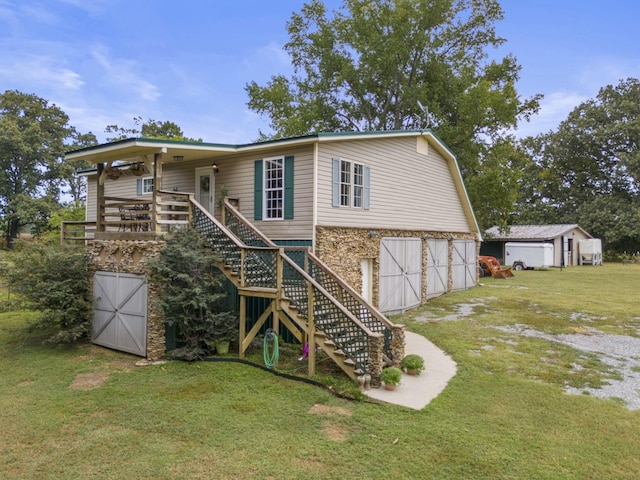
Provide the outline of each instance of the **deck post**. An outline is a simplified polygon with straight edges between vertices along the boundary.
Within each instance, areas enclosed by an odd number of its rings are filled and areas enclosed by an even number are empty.
[[[152,221],[151,230],[157,233],[161,233],[161,224],[159,223],[160,217],[160,202],[162,186],[162,153],[154,153],[153,188],[153,209],[151,217]]]
[[[244,358],[245,349],[244,348],[244,342],[246,335],[246,306],[247,296],[240,294],[239,299],[240,304],[239,307],[239,358]]]
[[[96,203],[97,207],[96,218],[96,232],[101,232],[106,231],[103,224],[105,211],[105,197],[104,192],[105,192],[103,179],[104,167],[104,163],[97,163],[97,175],[98,179],[97,186],[97,194]]]
[[[311,377],[315,376],[316,353],[315,336],[316,331],[314,317],[314,294],[313,285],[308,281],[308,313],[307,311],[308,321],[308,376]]]

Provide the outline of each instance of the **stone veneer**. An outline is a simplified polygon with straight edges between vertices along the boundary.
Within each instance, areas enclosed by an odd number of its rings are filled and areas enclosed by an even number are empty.
[[[373,259],[373,278],[378,280],[379,274],[380,240],[384,237],[394,237],[417,238],[422,239],[422,282],[421,303],[425,303],[427,299],[427,275],[428,249],[426,240],[431,239],[464,240],[477,240],[476,235],[472,233],[398,230],[345,227],[316,227],[315,254],[320,258],[337,274],[356,290],[360,292],[362,288],[362,279],[361,262],[365,259]],[[379,305],[379,282],[374,280],[372,305]],[[453,254],[453,244],[449,241],[449,263],[451,266]],[[450,273],[448,281],[448,290],[451,290],[453,280]],[[479,251],[479,241],[476,249]]]
[[[90,263],[90,289],[93,289],[93,272],[102,271],[143,275],[148,279],[150,275],[147,261],[157,256],[165,246],[165,242],[145,240],[140,241],[124,240],[93,240],[88,243],[87,252]],[[146,358],[150,360],[157,360],[165,354],[165,327],[164,314],[157,305],[158,293],[153,284],[148,281],[147,340]]]

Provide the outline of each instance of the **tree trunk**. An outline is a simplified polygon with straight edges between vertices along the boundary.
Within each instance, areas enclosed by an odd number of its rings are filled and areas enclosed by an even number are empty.
[[[7,237],[6,235],[7,242],[7,248],[13,248],[15,239],[18,237],[19,229],[19,219],[7,219]]]

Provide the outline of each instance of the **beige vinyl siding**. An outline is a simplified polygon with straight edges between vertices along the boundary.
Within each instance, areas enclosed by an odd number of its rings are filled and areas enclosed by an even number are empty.
[[[313,228],[313,152],[312,145],[300,148],[277,150],[272,150],[234,157],[229,168],[230,175],[227,179],[221,178],[221,182],[227,186],[229,197],[240,199],[240,210],[242,214],[255,224],[257,228],[274,240],[311,240]],[[294,155],[294,218],[290,220],[276,220],[260,221],[254,220],[254,162],[259,159],[289,155]],[[224,174],[225,163],[219,161],[220,171],[219,177]]]
[[[97,202],[97,174],[92,174],[86,176],[87,186],[86,196],[85,203],[85,221],[96,221],[97,215],[97,210],[96,206]]]
[[[224,185],[228,196],[239,200],[240,210],[243,215],[269,237],[275,240],[311,240],[313,227],[313,145],[278,150],[272,148],[241,155],[235,154],[185,163],[168,162],[163,164],[162,190],[195,193],[195,169],[202,167],[209,167],[214,163],[218,165],[220,171],[215,177],[215,203],[219,199]],[[263,158],[294,155],[294,219],[288,220],[254,221],[254,162]],[[107,179],[105,183],[105,196],[115,196],[129,198],[136,198],[136,179],[145,178],[126,174],[116,180]],[[96,220],[97,175],[89,175],[88,179],[87,198],[87,220]],[[220,212],[216,206],[215,216],[220,219]],[[143,198],[152,196],[143,194]]]
[[[471,232],[473,228],[466,215],[448,163],[434,148],[428,148],[428,154],[418,153],[416,136],[384,139],[367,139],[352,141],[320,143],[318,159],[318,225],[333,226],[352,226],[370,228],[390,228],[412,230],[430,230],[456,232]],[[337,158],[370,166],[371,170],[370,210],[332,206],[332,158]]]
[[[240,155],[236,154],[183,164],[166,164],[163,170],[163,188],[169,190],[176,189],[183,192],[195,192],[195,168],[210,166],[213,162],[218,165],[219,171],[215,178],[215,198],[217,203],[224,185],[230,198],[238,199],[241,213],[266,235],[275,240],[310,240],[312,236],[312,227],[313,151],[312,147],[277,150],[270,150]],[[254,162],[263,158],[294,155],[294,219],[288,220],[254,221]],[[220,213],[216,206],[215,216],[220,219]]]

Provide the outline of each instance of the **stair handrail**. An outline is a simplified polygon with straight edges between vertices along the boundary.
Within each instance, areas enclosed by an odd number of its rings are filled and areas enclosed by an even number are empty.
[[[196,209],[210,221],[230,240],[240,252],[240,282],[243,287],[247,287],[247,280],[252,280],[247,278],[244,259],[245,255],[243,252],[252,251],[259,251],[274,252],[275,256],[280,255],[280,248],[268,246],[269,247],[256,247],[246,245],[241,241],[229,230],[221,223],[193,197],[189,199],[194,209]],[[279,284],[280,279],[276,278],[276,289]]]
[[[240,222],[249,230],[260,240],[267,246],[274,247],[278,247],[272,240],[265,235],[258,229],[236,208],[230,202],[228,197],[223,198],[223,206],[222,213],[223,223],[227,224],[226,223],[226,213],[228,212]]]
[[[372,331],[356,317],[339,301],[334,297],[301,267],[285,255],[282,255],[283,261],[287,263],[303,277],[307,281],[317,289],[324,296],[330,299],[341,311],[344,314],[355,324],[363,330],[368,335],[378,336],[382,334]]]
[[[324,297],[345,317],[345,321],[349,323],[359,331],[368,339],[383,339],[384,335],[381,333],[373,331],[363,323],[353,314],[339,301],[302,268],[298,264],[292,260],[281,250],[281,257],[286,264],[300,275],[304,281]],[[367,360],[363,362],[356,355],[352,355],[346,345],[341,345],[337,338],[329,330],[320,325],[319,330],[323,332],[327,339],[334,342],[335,346],[341,350],[347,358],[351,359],[356,367],[361,369],[363,374],[368,372],[375,378],[374,382],[378,380],[382,366],[382,364],[372,366],[371,358],[378,355],[372,355],[371,345],[371,341],[369,340],[367,350]],[[379,358],[382,358],[383,352],[383,341],[380,344]],[[314,309],[314,305],[307,305],[307,315],[309,318],[309,309]],[[317,326],[317,321],[313,323]]]
[[[320,294],[324,296],[354,325],[364,333],[368,337],[383,337],[384,334],[374,331],[366,325],[329,292],[314,278],[288,256],[283,253],[287,248],[280,247],[280,254],[283,260],[301,276],[304,280],[317,289]],[[235,206],[230,203],[229,199],[226,196],[223,200],[223,209],[222,213],[225,224],[227,212],[234,218],[242,224],[256,237],[266,245],[273,247],[278,247],[270,238],[265,235],[250,222]],[[312,259],[316,262],[321,263],[315,255]],[[306,254],[310,253],[307,247]],[[331,272],[332,277],[337,276]],[[353,289],[349,289],[350,294]],[[385,326],[389,326],[386,322]],[[364,305],[367,305],[365,301]]]
[[[317,266],[331,276],[333,280],[345,290],[356,300],[362,305],[371,311],[374,317],[390,329],[398,326],[392,322],[382,313],[375,307],[368,302],[365,298],[349,285],[319,258],[313,253],[309,251],[307,255]]]

